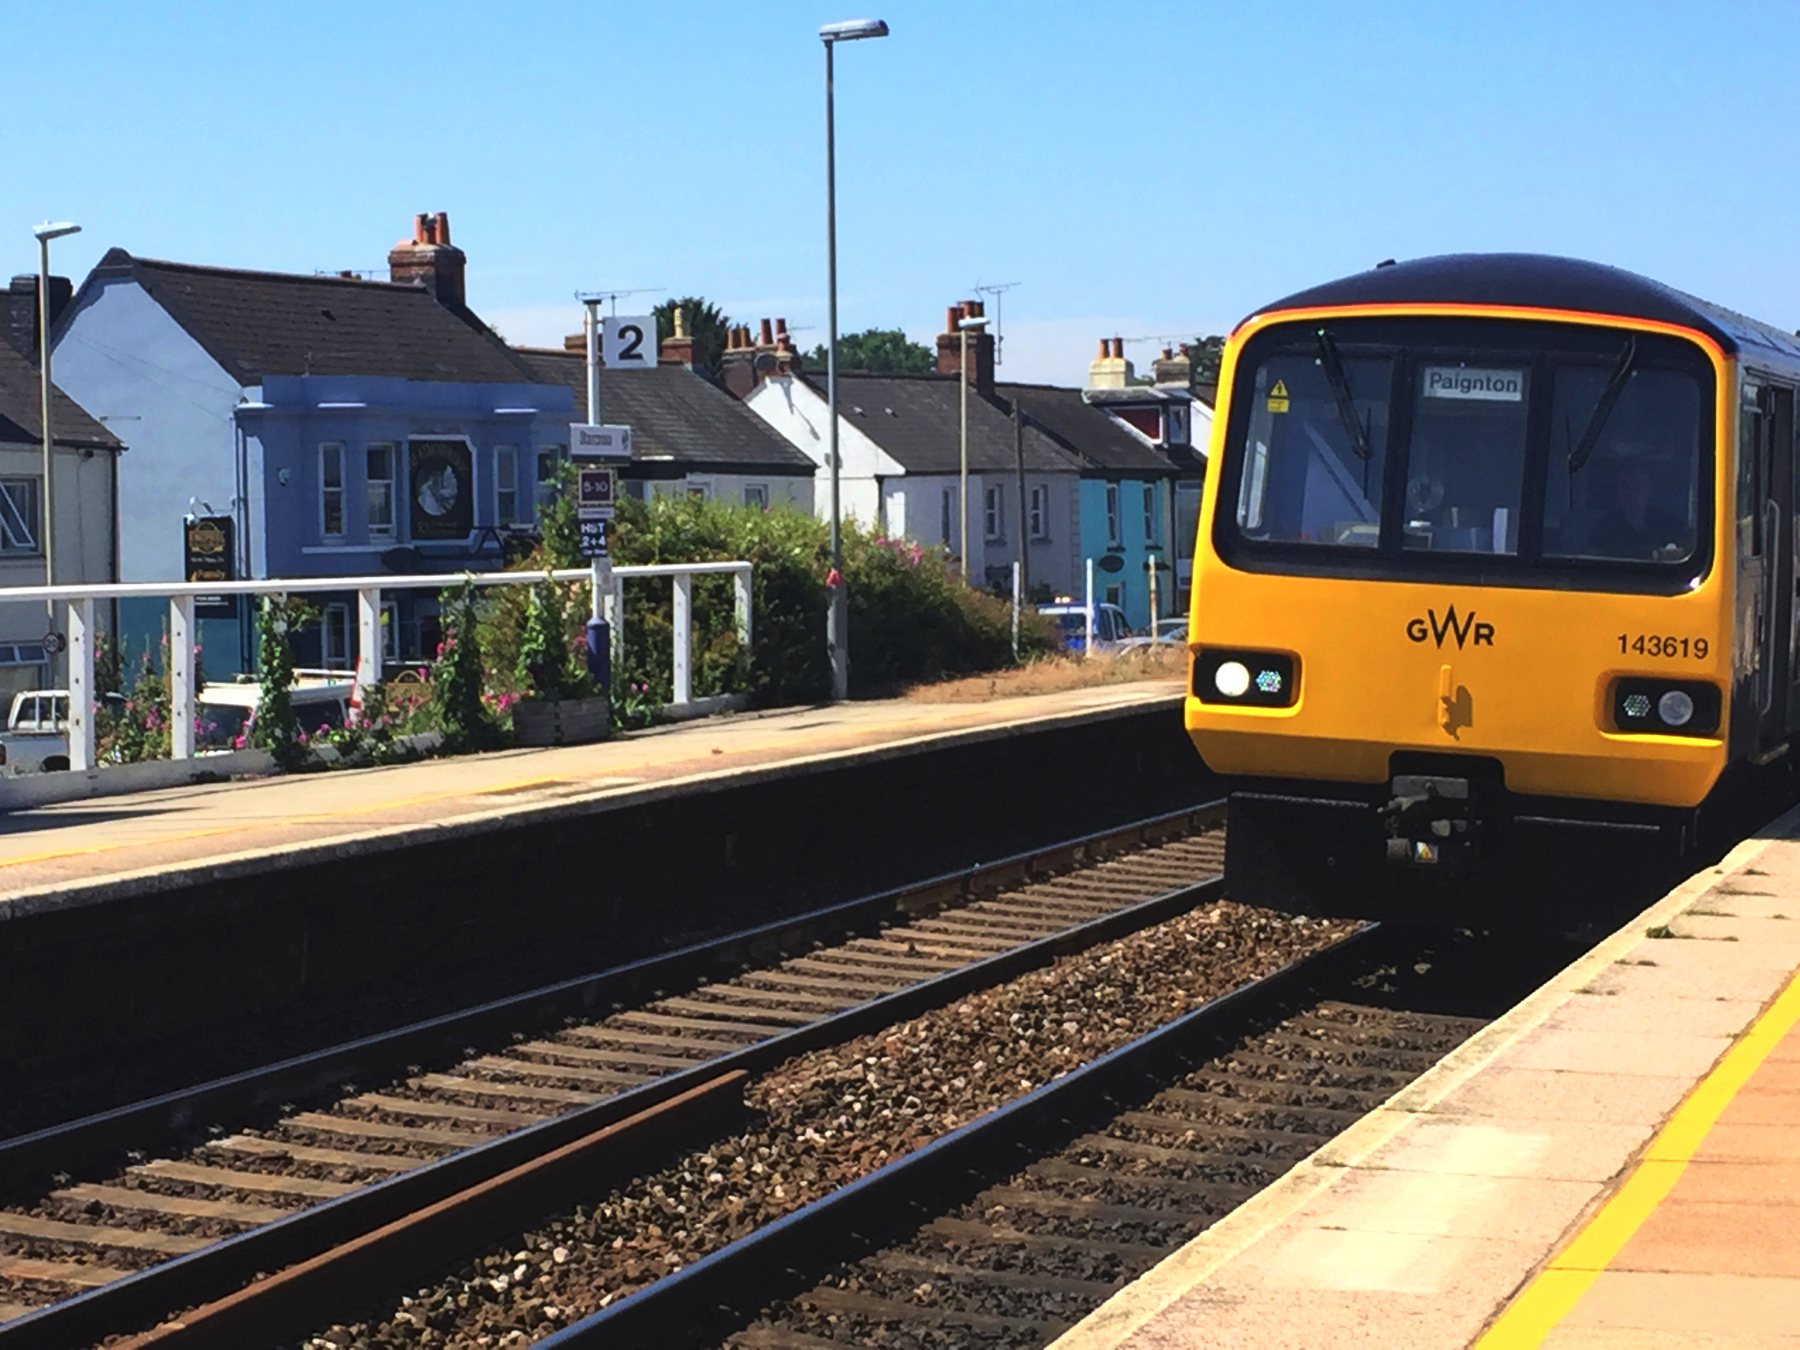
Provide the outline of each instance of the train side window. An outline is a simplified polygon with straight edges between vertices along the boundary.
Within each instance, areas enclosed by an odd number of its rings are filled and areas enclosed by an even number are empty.
[[[1392,366],[1390,360],[1347,357],[1342,362],[1354,414],[1363,429],[1366,459],[1353,441],[1328,380],[1315,356],[1297,354],[1273,356],[1256,368],[1237,511],[1237,525],[1244,537],[1260,541],[1374,547],[1379,543],[1383,472]]]
[[[1617,399],[1586,462],[1575,466],[1570,459],[1612,373],[1605,364],[1562,365],[1556,372],[1551,418],[1551,439],[1544,509],[1544,551],[1547,556],[1674,563],[1692,557],[1698,537],[1701,394],[1693,375],[1680,370],[1637,369]]]
[[[1527,451],[1530,371],[1521,365],[1474,357],[1465,360],[1423,359],[1415,367],[1416,407],[1408,449],[1404,544],[1407,549],[1515,554]]]

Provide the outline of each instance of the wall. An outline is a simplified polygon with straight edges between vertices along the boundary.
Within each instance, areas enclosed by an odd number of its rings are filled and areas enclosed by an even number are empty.
[[[684,478],[642,480],[646,494],[674,498],[701,491],[709,500],[736,505],[745,504],[745,488],[754,485],[764,489],[769,507],[782,506],[809,514],[815,512],[815,486],[812,478],[800,475],[712,473],[692,472]],[[828,487],[819,490],[819,495],[828,495]]]
[[[828,409],[825,400],[804,382],[790,377],[779,377],[762,381],[743,402],[819,466],[813,493],[815,514],[822,519],[830,518],[830,494],[827,458]],[[839,412],[839,490],[841,515],[874,527],[882,519],[881,479],[902,475],[902,467]]]
[[[1105,601],[1109,584],[1123,587],[1126,621],[1136,630],[1146,630],[1150,624],[1149,585],[1145,562],[1151,558],[1169,564],[1174,552],[1169,534],[1170,484],[1166,481],[1148,480],[1155,494],[1154,516],[1158,526],[1153,540],[1161,547],[1153,552],[1146,546],[1152,541],[1145,529],[1143,494],[1146,480],[1085,478],[1080,485],[1080,526],[1084,558],[1095,559],[1095,601]],[[1178,614],[1177,581],[1170,571],[1158,573],[1158,618]],[[1106,499],[1109,483],[1118,486],[1120,497],[1121,544],[1109,545]],[[1108,573],[1097,564],[1110,555],[1122,561],[1121,571]]]
[[[119,458],[118,451],[88,450],[58,446],[53,457],[56,520],[53,535],[58,583],[113,581],[114,550],[113,481]],[[44,603],[0,605],[0,647],[23,643],[40,645],[50,624]],[[0,443],[0,478],[29,478],[41,488],[42,460],[41,444]],[[0,718],[13,692],[48,685],[56,678],[49,663],[24,665],[0,664]],[[44,585],[45,571],[41,551],[35,555],[0,556],[0,587]]]
[[[446,989],[461,1006],[664,950],[683,933],[761,922],[1218,796],[1182,726],[1177,698],[1120,709],[946,735],[929,741],[558,805],[518,808],[200,867],[36,893],[6,902],[0,933],[0,980],[11,1012],[0,1030],[0,1063],[106,1061],[162,1039],[226,1029],[255,1038],[258,1021],[299,1014],[380,1017],[394,987],[395,953],[404,953],[409,983]],[[819,830],[818,820],[855,818],[856,830]],[[337,1022],[337,1039],[355,1033],[355,1022]]]

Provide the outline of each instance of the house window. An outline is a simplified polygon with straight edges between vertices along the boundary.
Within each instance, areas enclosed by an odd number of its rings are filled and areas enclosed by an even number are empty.
[[[956,535],[956,507],[957,489],[947,487],[942,490],[941,499],[941,530],[942,542],[945,547],[950,547]]]
[[[985,538],[990,541],[999,541],[1004,539],[1004,508],[1003,489],[997,486],[990,486],[985,489],[984,508],[984,524]]]
[[[1123,546],[1121,507],[1121,492],[1120,485],[1116,483],[1108,483],[1105,487],[1105,503],[1107,536],[1108,546],[1116,548]]]
[[[767,511],[769,502],[768,485],[760,484],[746,484],[743,489],[743,503],[745,507],[761,511]]]
[[[367,480],[368,526],[370,539],[392,538],[394,534],[394,445],[390,443],[371,443],[366,450]]]
[[[0,553],[9,555],[34,554],[38,552],[38,480],[34,478],[0,479]]]
[[[1104,603],[1123,609],[1125,602],[1125,587],[1123,583],[1109,583],[1104,588]]]
[[[402,658],[401,651],[399,610],[397,601],[387,601],[382,604],[380,619],[382,640],[383,658],[385,662],[398,663]]]
[[[535,484],[535,505],[540,511],[555,501],[557,491],[557,479],[563,461],[566,455],[565,448],[560,445],[540,447],[538,451]]]
[[[1029,495],[1029,534],[1032,539],[1043,540],[1048,538],[1048,495],[1047,486],[1032,486]]]
[[[1155,483],[1144,483],[1142,487],[1143,505],[1144,538],[1147,544],[1156,544],[1158,537],[1156,500],[1157,496]]]
[[[324,606],[322,612],[322,664],[328,670],[347,670],[353,668],[350,613],[348,605],[341,603],[331,603]]]
[[[517,449],[513,445],[496,446],[494,452],[495,474],[496,511],[495,521],[497,525],[505,527],[519,522],[518,506]]]
[[[344,447],[342,443],[328,442],[320,445],[321,536],[327,539],[341,539],[345,533],[343,468],[344,470]]]
[[[690,479],[685,481],[685,495],[689,500],[711,501],[714,495],[714,485],[710,480],[696,479]]]

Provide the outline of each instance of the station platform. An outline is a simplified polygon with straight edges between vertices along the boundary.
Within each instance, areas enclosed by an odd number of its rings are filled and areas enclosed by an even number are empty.
[[[1800,874],[1800,809],[1653,905],[1376,1112],[1120,1293],[1055,1342],[1056,1350],[1197,1350],[1201,1347],[1546,1350],[1800,1349]]]
[[[883,750],[901,751],[1061,720],[1087,720],[1165,703],[1178,710],[1181,681],[1159,680],[967,703],[885,700],[722,716],[635,732],[587,746],[511,750],[385,767],[309,773],[170,788],[20,810],[0,816],[0,920],[68,900],[73,890],[95,899],[107,880],[217,868],[229,860],[330,846],[343,850],[378,839],[390,847],[398,836],[439,832],[456,823],[526,815],[545,806],[642,796],[756,771],[805,772],[841,755]]]

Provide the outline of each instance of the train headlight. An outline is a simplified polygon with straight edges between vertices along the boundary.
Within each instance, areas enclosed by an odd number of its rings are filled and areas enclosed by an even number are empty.
[[[1658,701],[1657,712],[1665,724],[1672,727],[1684,727],[1693,719],[1695,708],[1693,697],[1683,690],[1675,689],[1664,693]]]
[[[1720,688],[1708,682],[1627,677],[1615,681],[1611,698],[1612,722],[1617,731],[1630,733],[1693,736],[1711,736],[1717,734],[1722,722],[1723,697]]]
[[[1296,702],[1298,664],[1294,657],[1285,654],[1237,649],[1202,649],[1195,654],[1192,682],[1192,694],[1204,703],[1264,707],[1287,707]]]

